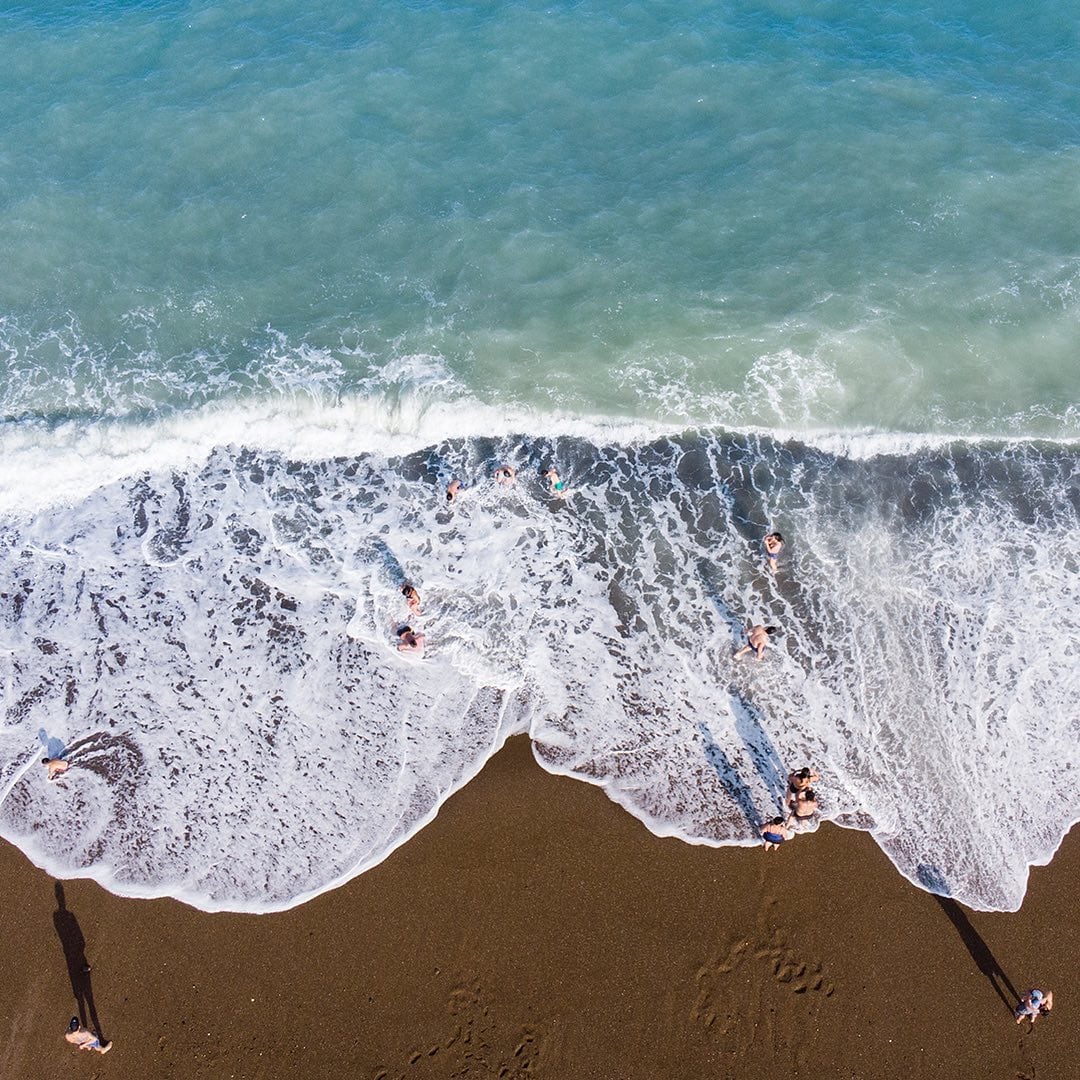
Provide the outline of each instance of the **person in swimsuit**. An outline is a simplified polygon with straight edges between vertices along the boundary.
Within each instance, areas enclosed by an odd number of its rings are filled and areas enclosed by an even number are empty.
[[[806,821],[814,817],[819,808],[814,791],[810,787],[794,792],[789,790],[787,801],[789,813],[786,823],[790,826],[795,822]]]
[[[1026,993],[1015,1009],[1016,1024],[1020,1024],[1027,1018],[1033,1026],[1040,1015],[1044,1016],[1049,1014],[1053,1006],[1053,992],[1034,988]]]
[[[82,1050],[94,1050],[103,1054],[108,1052],[112,1046],[112,1041],[102,1043],[99,1036],[81,1025],[77,1016],[71,1019],[65,1038],[68,1042]]]
[[[402,594],[406,599],[408,607],[411,613],[417,616],[422,615],[420,596],[416,589],[411,584],[407,584],[402,587]]]
[[[787,825],[783,817],[776,817],[761,827],[761,835],[763,839],[765,851],[770,851],[775,849],[795,835]]]
[[[48,781],[54,781],[60,776],[67,772],[70,767],[70,763],[60,758],[46,758],[42,758],[42,764],[47,768],[47,777]]]
[[[565,497],[566,491],[566,486],[564,481],[560,478],[559,474],[555,468],[551,466],[544,474],[544,478],[549,481],[549,489],[551,495],[559,497]]]
[[[770,636],[777,632],[778,628],[774,626],[755,625],[747,632],[748,644],[744,646],[735,653],[735,659],[741,659],[746,653],[755,652],[758,660],[761,661]]]
[[[399,643],[397,647],[399,652],[423,655],[425,640],[425,634],[413,630],[410,626],[406,625],[398,631]]]
[[[777,532],[773,532],[765,536],[763,542],[763,546],[767,563],[770,570],[774,573],[778,568],[778,557],[784,546],[784,541],[782,535]]]
[[[805,767],[800,770],[791,772],[788,778],[788,800],[793,795],[809,790],[812,783],[820,781],[821,775],[809,768]]]
[[[497,483],[502,486],[513,486],[516,481],[516,469],[512,466],[504,464],[495,469],[494,478]]]
[[[457,499],[458,495],[462,492],[463,488],[460,480],[454,477],[448,484],[446,488],[446,501],[451,504]]]

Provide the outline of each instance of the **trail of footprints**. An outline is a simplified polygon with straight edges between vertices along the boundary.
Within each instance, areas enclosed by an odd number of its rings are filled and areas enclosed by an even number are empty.
[[[724,955],[711,958],[699,967],[695,975],[696,994],[689,1016],[692,1023],[710,1030],[722,1016],[721,1030],[727,1031],[739,1010],[728,1007],[733,996],[737,994],[746,1008],[746,979],[735,980],[728,977],[749,963],[754,965],[753,982],[765,985],[771,980],[778,990],[788,989],[794,995],[806,995],[807,1001],[825,1001],[834,995],[835,987],[825,972],[820,961],[804,959],[787,942],[782,932],[774,929],[754,947],[748,940],[733,943]]]
[[[529,1080],[538,1076],[546,1040],[542,1033],[528,1026],[521,1028],[515,1038],[509,1038],[497,1029],[478,981],[457,987],[449,995],[447,1009],[451,1022],[451,1033],[445,1040],[427,1048],[415,1050],[408,1058],[406,1068],[396,1070],[380,1069],[374,1073],[371,1080],[405,1080],[425,1074],[457,1080],[467,1080],[472,1077],[496,1077],[500,1080]]]

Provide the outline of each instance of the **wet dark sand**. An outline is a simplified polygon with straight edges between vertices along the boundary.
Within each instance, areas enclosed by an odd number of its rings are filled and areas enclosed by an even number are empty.
[[[941,902],[905,883],[867,836],[828,826],[780,850],[708,849],[656,838],[593,787],[543,773],[524,739],[516,739],[422,832],[374,871],[294,911],[266,916],[206,915],[174,902],[120,900],[87,881],[64,883],[65,909],[59,915],[54,881],[9,846],[0,845],[4,901],[0,919],[0,1077],[27,1080],[65,1075],[144,1078],[508,1078],[685,1080],[799,1077],[1067,1080],[1080,1074],[1080,1040],[1072,1013],[1080,996],[1080,928],[1074,916],[1080,871],[1080,837],[1072,833],[1050,867],[1034,869],[1025,908],[1017,914],[982,914]],[[71,972],[115,1048],[106,1056],[74,1051],[61,1037],[77,1005]],[[1030,1032],[1011,1021],[1009,984],[1020,992],[1037,983],[1055,990],[1056,1012]],[[92,970],[81,975],[82,941]]]

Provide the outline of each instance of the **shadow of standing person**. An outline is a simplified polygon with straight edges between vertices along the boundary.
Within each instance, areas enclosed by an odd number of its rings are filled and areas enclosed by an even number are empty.
[[[90,975],[91,968],[85,954],[85,940],[77,919],[73,912],[67,909],[63,884],[56,881],[54,888],[58,906],[53,915],[53,924],[63,948],[73,993],[77,1004],[79,1020],[83,1026],[91,1028],[103,1042],[107,1041],[102,1033],[95,1008]]]
[[[986,977],[1010,1013],[1014,1014],[1020,996],[984,940],[974,927],[961,907],[950,895],[950,890],[944,876],[938,868],[931,864],[919,864],[917,871],[917,880],[931,892],[935,900],[952,923],[981,973]]]

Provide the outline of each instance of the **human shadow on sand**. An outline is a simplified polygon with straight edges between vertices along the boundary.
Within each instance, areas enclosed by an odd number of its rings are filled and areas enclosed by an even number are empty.
[[[935,900],[953,924],[978,968],[987,978],[1011,1015],[1020,1000],[1020,996],[982,937],[973,926],[961,906],[948,894],[949,890],[944,877],[937,867],[929,864],[920,864],[917,870],[917,877],[920,883],[931,892]]]
[[[94,1031],[103,1044],[107,1041],[101,1028],[95,1006],[91,981],[91,968],[85,953],[85,940],[75,914],[67,908],[64,887],[61,882],[56,882],[54,887],[58,906],[53,915],[53,923],[63,949],[73,993],[76,1001],[80,1023]]]
[[[760,830],[762,822],[754,801],[753,794],[723,749],[717,745],[705,723],[698,723],[697,729],[703,741],[705,758],[716,772],[721,784],[727,793],[743,812],[755,836]]]

